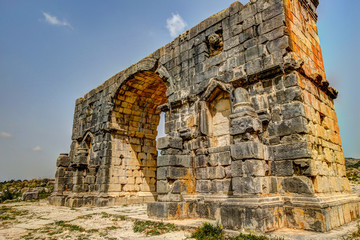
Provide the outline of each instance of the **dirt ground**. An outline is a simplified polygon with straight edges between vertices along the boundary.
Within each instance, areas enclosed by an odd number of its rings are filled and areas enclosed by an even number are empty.
[[[191,234],[184,231],[180,231],[168,233],[158,236],[152,236],[146,237],[146,235],[141,233],[134,233],[133,228],[133,221],[129,219],[125,220],[124,218],[133,217],[146,215],[146,205],[123,206],[94,208],[79,208],[55,207],[48,204],[46,200],[42,200],[38,202],[23,202],[4,204],[0,204],[0,217],[0,240],[7,239],[124,239],[146,239],[161,240],[184,239]]]
[[[99,239],[119,239],[123,240],[138,239],[169,240],[190,239],[192,229],[202,224],[203,220],[169,221],[177,226],[178,230],[160,235],[156,236],[147,236],[143,233],[135,233],[133,229],[135,219],[148,220],[146,214],[146,205],[141,205],[106,207],[88,207],[78,208],[56,207],[48,204],[46,200],[41,200],[34,202],[18,202],[14,203],[0,204],[0,240],[11,239]],[[286,240],[305,240],[312,239],[316,240],[345,239],[346,236],[357,230],[357,221],[327,233],[316,233],[285,229],[271,233],[267,236],[276,237],[282,237]]]

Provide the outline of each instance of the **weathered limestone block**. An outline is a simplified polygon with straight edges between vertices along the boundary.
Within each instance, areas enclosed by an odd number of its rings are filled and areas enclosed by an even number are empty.
[[[310,194],[314,193],[313,187],[312,183],[310,179],[306,177],[289,177],[291,178],[286,178],[281,182],[282,190],[285,192],[295,193],[302,194]]]
[[[190,171],[186,168],[180,167],[169,167],[168,177],[167,175],[167,177],[171,179],[175,179],[186,178],[189,172]]]
[[[67,184],[69,179],[70,178],[64,177],[57,177],[56,180],[57,184],[62,185]]]
[[[221,166],[217,166],[219,167],[209,167],[205,168],[207,169],[207,174],[209,179],[221,179],[225,178],[226,174],[225,172],[225,168]]]
[[[264,149],[265,151],[263,144],[255,142],[245,142],[240,144],[231,146],[231,155],[235,160],[250,159],[264,159]]]
[[[244,175],[244,171],[243,167],[244,165],[243,161],[234,161],[231,165],[231,176],[234,177],[242,177]]]
[[[206,155],[199,155],[195,157],[195,166],[196,168],[201,167],[205,167],[207,166],[209,161],[209,157]]]
[[[65,177],[66,171],[67,168],[62,167],[58,167],[55,175],[56,179]]]
[[[73,161],[70,163],[72,167],[76,167],[77,168],[83,166],[88,165],[88,150],[86,149],[81,148],[77,150],[79,151],[78,152]]]
[[[214,193],[228,193],[232,191],[231,184],[232,184],[230,179],[225,179],[221,180],[215,180],[211,182],[211,192]]]
[[[294,170],[293,161],[289,160],[282,160],[280,161],[272,161],[271,166],[271,171],[272,175],[277,176],[291,176],[294,174]],[[303,173],[304,175],[304,172]]]
[[[164,137],[160,138],[159,138],[157,142],[157,148],[162,150],[163,149],[172,148],[179,149],[183,149],[182,138],[177,138],[169,136]]]
[[[176,179],[185,178],[188,174],[189,173],[187,168],[181,167],[159,167],[157,170],[157,179],[164,179],[164,180],[168,178],[172,179]]]
[[[262,126],[260,120],[261,119],[253,119],[255,118],[248,116],[250,117],[243,117],[235,119],[234,118],[231,122],[231,125],[230,134],[233,135],[243,134],[247,132],[259,132],[262,130]]]
[[[303,101],[304,97],[300,87],[296,86],[295,87],[291,87],[284,90],[278,91],[276,93],[276,102],[279,104],[284,104],[289,103],[295,101]]]
[[[252,160],[247,160],[243,162],[243,164],[245,176],[257,177],[261,177],[265,176],[266,172],[269,170],[269,166],[264,162],[266,161]]]
[[[66,153],[61,153],[57,160],[56,166],[59,167],[68,167],[70,163],[70,158],[68,154]]]
[[[175,166],[188,167],[188,168],[193,166],[192,161],[192,157],[187,155],[162,155],[157,158],[157,166],[161,167],[164,166]]]
[[[295,159],[310,158],[311,156],[311,151],[308,143],[306,142],[302,142],[298,143],[292,144],[287,144],[269,147],[269,154],[271,159],[276,160],[291,159]]]
[[[181,182],[178,180],[173,183],[171,193],[176,194],[180,194],[181,192]],[[186,192],[185,188],[184,191],[185,192]]]
[[[222,166],[226,166],[231,164],[231,156],[230,151],[225,151],[227,152],[214,153],[210,154],[209,157],[209,162],[210,166],[216,166],[220,165]]]
[[[221,206],[221,217],[224,228],[234,229],[238,230],[243,229],[255,229],[258,231],[267,232],[276,229],[284,227],[282,222],[277,221],[277,219],[281,219],[283,212],[281,208],[281,202],[275,199],[271,202],[266,202],[259,208],[254,208],[252,203],[256,202],[256,199],[250,199],[245,203],[228,203]]]
[[[234,177],[233,180],[232,184],[232,188],[234,192],[234,195],[239,194],[257,194],[262,192],[261,179],[262,178],[250,177]]]
[[[203,167],[205,168],[197,168],[195,169],[195,173],[196,179],[209,179],[208,172],[209,172],[207,168]]]
[[[289,119],[299,117],[306,117],[305,110],[305,106],[303,103],[297,102],[293,102],[295,103],[285,104],[282,106],[282,110],[281,112],[284,119]]]
[[[269,125],[269,135],[272,136],[280,136],[280,137],[292,134],[299,133],[308,133],[308,122],[305,118],[301,117],[291,119],[280,122],[277,122]]]
[[[93,176],[86,176],[85,179],[85,183],[90,184],[94,184],[95,183],[95,179],[97,179]]]
[[[211,181],[209,180],[197,180],[196,183],[196,191],[200,193],[209,193],[211,190]]]
[[[35,191],[37,192],[26,192],[22,194],[22,200],[25,201],[31,200],[35,200],[39,198],[39,192]]]

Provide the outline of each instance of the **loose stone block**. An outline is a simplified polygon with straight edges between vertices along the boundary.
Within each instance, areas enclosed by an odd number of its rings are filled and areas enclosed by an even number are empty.
[[[39,192],[25,192],[24,194],[23,192],[22,199],[23,201],[34,200],[39,198]]]

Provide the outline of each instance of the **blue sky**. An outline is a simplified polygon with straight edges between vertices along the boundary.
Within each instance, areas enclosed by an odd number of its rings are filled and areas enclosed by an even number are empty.
[[[109,0],[105,1],[65,0],[0,0],[0,180],[39,177],[54,177],[56,158],[60,152],[68,152],[71,141],[71,132],[75,99],[82,96],[116,73],[131,65],[172,40],[171,33],[167,27],[167,20],[173,18],[173,23],[181,23],[180,17],[187,23],[185,29],[190,28],[211,15],[229,6],[234,1],[196,0],[171,1],[159,0],[148,1],[143,0],[125,1]],[[360,7],[360,0],[347,0],[346,4],[333,0],[320,0],[318,26],[328,80],[340,92],[336,105],[345,155],[352,157],[360,157],[360,96],[359,92],[360,88],[357,71],[360,65],[360,33],[358,26],[360,18],[357,11]]]

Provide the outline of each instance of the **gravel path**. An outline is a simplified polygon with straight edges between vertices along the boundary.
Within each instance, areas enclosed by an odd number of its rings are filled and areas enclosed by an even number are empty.
[[[125,240],[136,239],[171,240],[184,239],[191,234],[184,231],[171,232],[158,236],[147,236],[141,233],[134,233],[133,228],[134,221],[128,220],[124,220],[124,218],[142,216],[146,215],[146,205],[141,205],[92,208],[78,208],[56,207],[49,205],[45,200],[38,202],[23,202],[7,204],[1,204],[0,208],[7,209],[6,213],[0,215],[14,217],[15,219],[0,219],[0,240],[11,239],[107,239],[121,239]]]

